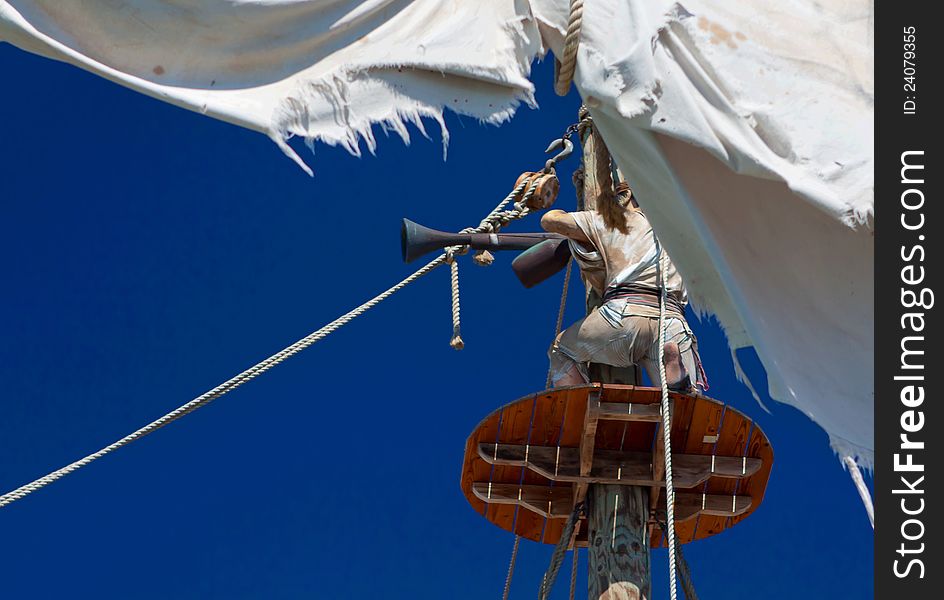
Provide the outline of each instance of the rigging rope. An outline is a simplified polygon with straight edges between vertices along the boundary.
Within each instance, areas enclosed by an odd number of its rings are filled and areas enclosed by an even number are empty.
[[[568,294],[573,262],[572,258],[568,261],[565,273],[562,291],[555,328],[555,332],[552,341],[552,348],[561,330],[566,307],[566,302]],[[549,367],[546,379],[545,388],[550,389],[552,382],[553,369]]]
[[[565,96],[568,92],[574,77],[576,66],[577,53],[582,22],[584,0],[571,0],[569,17],[564,44],[555,79],[555,91],[560,96]]]
[[[667,266],[667,256],[663,250],[661,243],[657,241],[660,261],[659,270],[661,282],[659,329],[659,374],[661,386],[661,405],[663,438],[665,462],[666,502],[667,526],[665,531],[669,550],[669,560],[670,600],[677,600],[677,569],[676,560],[677,546],[674,509],[675,499],[672,468],[671,429],[672,420],[669,394],[664,361],[664,348],[666,341],[666,313],[667,287],[665,274]]]
[[[514,543],[506,577],[502,598],[502,600],[508,600],[509,592],[516,561],[516,559],[520,543],[520,535],[515,535]]]
[[[681,585],[686,598],[686,600],[699,600],[693,583],[690,569],[682,551],[682,547],[679,545],[677,552],[679,574],[681,577]]]
[[[681,584],[686,600],[698,600],[698,598],[691,575],[691,570],[683,554],[682,546],[677,546],[677,553],[678,568]],[[658,523],[664,532],[668,529],[665,522],[660,519]]]
[[[115,442],[93,453],[5,494],[0,497],[0,508],[11,504],[106,455],[143,437],[202,407],[251,380],[331,334],[429,272],[451,260],[458,253],[464,253],[461,246],[454,246],[395,285],[333,321],[210,390]],[[478,233],[495,232],[512,220],[526,216],[531,211],[525,204],[535,187],[534,183],[521,199],[515,202],[511,210],[504,210],[505,206],[517,198],[525,188],[526,183],[521,183],[483,219],[477,227],[464,229],[462,233]],[[457,271],[453,284],[454,324],[454,336],[458,335],[458,280]]]
[[[542,580],[539,590],[538,600],[546,600],[551,590],[556,579],[563,561],[566,551],[570,546],[574,536],[575,528],[580,516],[584,509],[584,503],[581,502],[576,505],[565,523],[560,539],[555,547],[551,558],[550,565]]]
[[[575,543],[572,549],[572,565],[569,594],[569,599],[574,600],[575,596],[576,583],[578,564],[578,549]]]
[[[566,268],[553,340],[555,340],[560,333],[562,326],[566,305],[572,269],[573,259],[569,260]],[[520,541],[520,535],[516,534],[502,596],[502,600],[507,600],[509,595],[510,587]],[[549,368],[547,375],[545,387],[547,389],[551,388],[551,383],[553,370]],[[575,573],[572,573],[571,582],[571,600],[573,600]],[[576,553],[576,547],[574,547],[574,569],[576,569],[577,560]]]
[[[530,210],[527,204],[537,188],[539,181],[535,178],[530,184],[525,180],[518,184],[507,197],[480,222],[479,226],[466,228],[460,231],[459,234],[480,233],[496,233],[511,220],[521,218],[529,214]],[[453,331],[450,346],[456,350],[461,350],[465,347],[461,335],[459,279],[459,267],[455,257],[460,254],[466,254],[469,250],[468,246],[459,246],[447,247],[444,253],[445,260],[450,266],[451,300]],[[491,264],[490,260],[480,253],[475,256],[479,265],[486,266]],[[515,202],[511,210],[503,210],[506,205],[524,191],[524,195],[519,200]]]

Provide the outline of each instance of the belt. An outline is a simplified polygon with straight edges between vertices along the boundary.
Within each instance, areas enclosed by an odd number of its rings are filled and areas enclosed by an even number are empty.
[[[653,288],[636,284],[625,284],[608,288],[605,292],[603,298],[603,303],[617,299],[625,299],[629,303],[659,309],[661,292],[658,288]],[[684,317],[684,305],[674,296],[666,294],[666,312],[677,313],[679,317]]]

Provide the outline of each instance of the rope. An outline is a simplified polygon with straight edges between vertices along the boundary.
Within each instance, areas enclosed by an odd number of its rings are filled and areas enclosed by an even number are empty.
[[[683,591],[687,600],[699,600],[693,583],[690,569],[682,551],[682,547],[680,545],[677,549],[679,572],[681,579],[681,583]]]
[[[516,559],[520,543],[520,536],[516,534],[507,573],[503,591],[502,600],[508,600],[511,583],[516,561]]]
[[[81,459],[0,496],[0,507],[6,506],[120,448],[133,442],[210,403],[214,400],[235,389],[326,337],[416,280],[443,264],[445,260],[445,253],[431,261],[403,280],[375,297],[314,332],[308,335],[214,388],[115,442]]]
[[[584,0],[571,0],[570,7],[570,12],[564,44],[555,79],[555,91],[560,96],[565,96],[568,92],[574,77],[576,66],[577,53],[582,22]]]
[[[554,337],[553,336],[551,347],[556,343],[556,340],[561,331],[566,306],[566,302],[568,294],[573,262],[573,259],[569,259],[566,269],[556,323]],[[550,389],[552,382],[553,369],[549,367],[545,385],[545,389]]]
[[[660,242],[659,246],[660,274],[661,284],[659,330],[659,372],[662,396],[661,401],[663,441],[664,442],[667,520],[666,534],[669,551],[669,562],[670,600],[677,600],[677,569],[676,560],[677,546],[674,509],[675,499],[672,468],[671,429],[672,420],[668,386],[666,379],[664,359],[664,348],[666,341],[666,299],[667,295],[665,277],[667,255],[663,250]]]
[[[554,340],[561,331],[566,305],[566,301],[568,293],[573,261],[569,260],[566,268],[561,298],[555,328]],[[515,564],[521,536],[516,534],[502,597],[503,600],[507,600],[509,594],[511,581]],[[545,388],[550,388],[552,376],[552,369],[548,370]],[[571,583],[571,600],[573,599],[573,590],[575,574],[572,574]],[[576,554],[574,555],[574,565],[576,568]]]
[[[0,508],[11,504],[106,455],[147,435],[200,408],[251,380],[331,334],[429,272],[451,260],[453,271],[453,304],[454,336],[459,342],[458,273],[454,257],[464,247],[449,247],[445,252],[390,288],[326,325],[267,358],[214,388],[115,442],[81,459],[0,496]],[[483,219],[477,227],[464,229],[462,233],[475,233],[494,232],[512,220],[526,216],[531,211],[525,204],[535,189],[534,185],[508,210],[504,210],[505,206],[521,194],[526,184],[522,182]]]
[[[861,474],[861,471],[853,458],[845,455],[842,459],[849,472],[864,505],[872,528],[874,529],[874,509],[872,499],[869,491]]]
[[[681,581],[681,586],[687,600],[699,600],[696,592],[692,578],[690,568],[684,556],[682,546],[678,546],[676,551],[679,570],[679,574]],[[667,524],[659,518],[658,523],[664,533],[667,529]]]
[[[447,261],[450,266],[451,302],[453,329],[453,333],[450,342],[450,346],[456,350],[460,350],[464,348],[464,343],[461,337],[460,308],[459,276],[458,263],[453,255],[447,255]]]
[[[576,583],[578,564],[578,549],[575,544],[572,550],[572,565],[569,594],[569,599],[574,600],[575,596]]]
[[[536,178],[529,185],[527,180],[523,181],[514,188],[504,200],[483,219],[477,227],[461,229],[460,234],[477,233],[495,233],[512,220],[522,218],[531,212],[527,204],[537,187],[538,182]],[[461,335],[459,275],[458,263],[455,259],[456,255],[468,253],[468,246],[452,246],[445,249],[444,259],[450,266],[451,298],[452,309],[453,331],[450,346],[457,350],[461,350],[465,347]],[[505,206],[524,192],[524,196],[514,203],[512,209],[504,210]],[[477,263],[485,267],[491,263],[486,260],[481,260]]]
[[[539,600],[546,600],[551,590],[559,572],[566,551],[571,544],[575,527],[583,510],[583,503],[580,503],[575,506],[573,511],[565,523],[560,539],[555,547],[551,558],[550,565],[542,580],[538,595]]]

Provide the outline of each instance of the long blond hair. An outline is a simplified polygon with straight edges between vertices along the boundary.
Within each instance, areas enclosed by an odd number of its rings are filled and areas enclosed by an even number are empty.
[[[606,227],[617,230],[628,235],[628,227],[626,221],[626,211],[632,209],[631,201],[632,193],[626,182],[620,182],[616,187],[615,193],[611,186],[605,186],[596,203],[596,210],[602,217]]]

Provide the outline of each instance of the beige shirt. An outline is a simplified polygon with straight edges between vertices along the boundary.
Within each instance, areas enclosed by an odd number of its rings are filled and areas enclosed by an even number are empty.
[[[611,288],[630,283],[649,287],[656,290],[660,287],[659,258],[658,245],[648,220],[642,212],[637,210],[626,210],[627,234],[606,227],[601,215],[595,211],[584,211],[571,213],[579,227],[591,242],[591,246],[571,240],[570,244],[573,255],[585,276],[595,290],[602,295]],[[659,311],[650,307],[627,304],[625,300],[611,300],[601,308],[601,312],[614,326],[618,325],[624,315],[632,315],[658,317]],[[687,295],[681,278],[671,260],[667,258],[665,279],[667,291],[683,304],[687,304]]]

